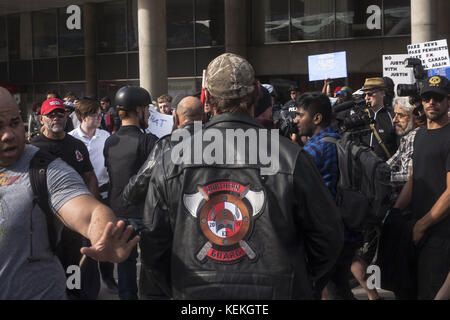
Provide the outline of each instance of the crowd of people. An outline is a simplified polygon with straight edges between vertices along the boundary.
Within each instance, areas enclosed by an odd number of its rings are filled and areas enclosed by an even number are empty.
[[[297,85],[289,88],[290,100],[281,105],[274,85],[260,84],[250,63],[242,57],[227,53],[212,60],[206,71],[206,82],[202,92],[174,98],[165,93],[153,101],[149,92],[142,87],[126,86],[119,89],[113,98],[78,97],[70,91],[61,99],[57,92],[48,92],[45,102],[33,104],[26,132],[17,104],[6,89],[0,87],[0,299],[97,299],[101,281],[121,299],[334,299],[355,300],[351,288],[361,284],[370,300],[381,299],[378,290],[367,283],[369,265],[380,263],[381,269],[396,273],[394,283],[381,280],[400,299],[450,299],[450,85],[447,77],[430,76],[412,97],[395,96],[392,79],[379,77],[367,78],[360,89],[354,92],[347,86],[333,88],[331,79],[324,80],[322,92],[303,92]],[[373,151],[373,155],[390,167],[391,207],[377,223],[355,230],[344,223],[339,205],[341,170],[336,142],[350,130],[348,119],[356,116],[356,108],[363,108],[357,142]],[[161,137],[148,133],[150,109],[174,117],[172,134]],[[276,173],[266,174],[267,163],[259,159],[245,162],[266,148],[278,153]],[[35,193],[35,163],[40,163],[48,198],[46,207]],[[269,138],[228,151],[228,135],[233,131],[237,140],[268,134]],[[80,267],[81,286],[66,286],[71,274],[66,271],[73,265]],[[394,251],[404,259],[401,267],[397,258],[385,258]],[[139,256],[142,262],[139,277],[136,266]],[[212,149],[211,157],[205,157],[206,151]],[[206,143],[214,140],[214,149]],[[117,281],[113,275],[117,264]]]

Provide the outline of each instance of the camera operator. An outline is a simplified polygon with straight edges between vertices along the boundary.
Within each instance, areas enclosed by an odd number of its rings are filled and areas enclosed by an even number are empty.
[[[366,78],[364,85],[361,89],[365,95],[365,101],[370,106],[369,110],[371,114],[371,118],[375,120],[375,129],[381,139],[381,143],[378,139],[377,135],[373,132],[369,135],[362,136],[362,142],[367,145],[373,148],[375,153],[382,159],[385,161],[391,157],[397,150],[397,141],[393,121],[393,116],[384,104],[384,99],[387,89],[384,80],[380,76],[375,78]]]
[[[448,114],[448,109],[450,105],[450,85],[447,78],[438,75],[425,79],[423,87],[419,90],[427,120],[427,127],[419,129],[414,140],[413,165],[408,182],[404,186],[390,214],[397,214],[411,205],[413,221],[417,221],[412,229],[412,240],[416,248],[417,295],[419,299],[433,299],[445,280],[450,268],[450,177],[450,128]]]

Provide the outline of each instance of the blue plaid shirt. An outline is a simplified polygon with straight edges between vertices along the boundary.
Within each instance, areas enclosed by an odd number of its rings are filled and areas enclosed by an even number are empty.
[[[339,177],[339,173],[337,152],[335,144],[321,140],[324,137],[332,137],[338,139],[340,138],[337,128],[330,126],[323,129],[319,132],[311,137],[305,144],[304,149],[306,151],[312,156],[326,185],[335,199],[336,195],[336,190]]]

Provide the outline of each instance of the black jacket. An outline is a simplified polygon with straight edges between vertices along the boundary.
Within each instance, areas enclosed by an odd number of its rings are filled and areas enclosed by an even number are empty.
[[[145,272],[170,296],[176,299],[312,299],[312,282],[331,269],[340,253],[343,242],[343,226],[337,208],[312,159],[296,145],[284,137],[279,137],[279,171],[273,175],[261,175],[261,164],[174,164],[171,150],[166,151],[153,170],[146,198],[143,220],[145,228],[141,236],[141,251]],[[215,115],[205,126],[204,134],[216,129],[223,134],[226,129],[256,129],[267,133],[249,114],[227,114]],[[203,150],[210,144],[204,141]]]
[[[156,143],[149,155],[147,159],[137,173],[131,177],[128,183],[125,187],[122,194],[124,203],[127,205],[137,205],[144,202],[146,194],[147,194],[148,186],[153,169],[161,160],[163,153],[171,148],[175,143],[171,141],[172,134],[168,134],[168,135],[161,137]],[[194,131],[194,123],[190,122],[175,130],[184,129],[188,130],[192,135]]]
[[[122,126],[117,132],[109,137],[105,142],[104,151],[105,165],[108,171],[110,181],[108,193],[109,203],[113,211],[118,217],[125,218],[141,218],[142,214],[143,206],[126,206],[122,200],[122,191],[132,175],[136,174],[139,169],[142,165],[151,151],[157,140],[157,137],[151,134],[145,134],[137,126]]]

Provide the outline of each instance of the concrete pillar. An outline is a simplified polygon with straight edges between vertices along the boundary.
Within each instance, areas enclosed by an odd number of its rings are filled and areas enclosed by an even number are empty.
[[[138,0],[138,24],[139,46],[139,60],[140,86],[149,91],[153,99],[162,94],[167,93],[168,89],[167,76],[167,55],[166,6],[166,0]]]
[[[234,53],[246,57],[247,55],[247,1],[239,0],[225,0],[225,40],[226,52]]]
[[[438,0],[411,0],[411,44],[425,42],[435,40],[440,40],[437,37],[438,9]]]
[[[94,95],[95,97],[97,94],[97,74],[96,51],[96,22],[95,5],[92,3],[84,4],[83,11],[84,16],[83,19],[84,41],[85,62],[86,96]]]

